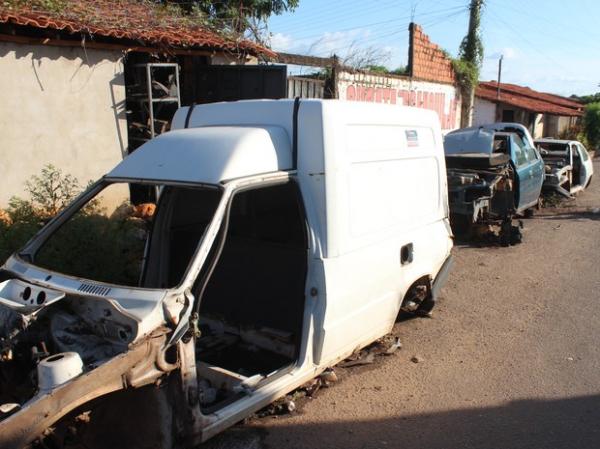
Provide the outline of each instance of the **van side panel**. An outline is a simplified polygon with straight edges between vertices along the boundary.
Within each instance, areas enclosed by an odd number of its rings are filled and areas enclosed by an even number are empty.
[[[327,110],[334,105],[325,104],[324,109],[324,135],[327,196],[328,252],[324,263],[327,298],[322,304],[324,320],[320,329],[316,328],[316,362],[326,364],[341,353],[351,351],[390,331],[407,290],[420,276],[435,276],[448,254],[451,243],[444,221],[446,214],[446,176],[441,134],[437,117],[426,110],[424,115],[411,110],[398,114],[386,109],[373,108],[372,114],[357,115],[346,109],[335,111],[334,115]],[[401,249],[406,245],[412,246],[412,261],[402,264]]]
[[[313,350],[314,364],[327,364],[390,330],[407,289],[421,276],[435,276],[449,253],[452,243],[444,221],[447,215],[447,196],[445,164],[439,119],[434,112],[422,109],[353,102],[307,100],[300,103],[298,126],[298,179],[306,207],[311,235],[311,266],[306,291],[311,292],[307,307],[312,308]],[[279,126],[285,129],[291,140],[293,127],[293,102],[284,100],[226,103],[197,106],[190,120],[190,126],[246,125]],[[400,259],[401,247],[412,244],[412,261],[403,265]],[[182,128],[187,109],[181,108],[174,119],[174,128]]]
[[[315,327],[315,344],[314,359],[316,364],[328,366],[341,353],[348,353],[369,343],[390,331],[395,321],[404,295],[415,280],[427,275],[435,276],[448,255],[451,245],[446,228],[443,221],[437,221],[375,244],[336,258],[324,259],[324,277],[326,281],[326,298],[319,296],[315,320],[323,316],[322,328]],[[405,265],[400,264],[400,248],[411,241],[414,246],[414,259],[412,263]]]

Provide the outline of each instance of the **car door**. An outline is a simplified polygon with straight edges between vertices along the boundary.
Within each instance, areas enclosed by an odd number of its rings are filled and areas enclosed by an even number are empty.
[[[581,184],[585,189],[587,187],[591,179],[593,172],[593,164],[591,159],[585,147],[581,143],[577,143],[577,150],[579,154],[581,162],[581,172],[580,176]]]
[[[523,141],[531,175],[530,176],[530,200],[529,204],[537,204],[540,196],[545,176],[544,163],[538,150],[525,139]]]
[[[528,160],[528,156],[523,141],[517,134],[513,134],[511,140],[511,158],[515,168],[515,174],[518,187],[515,198],[515,203],[517,211],[523,211],[532,202],[533,194],[533,168],[532,163]]]
[[[515,133],[512,136],[511,155],[515,168],[519,188],[516,200],[516,208],[519,213],[528,208],[536,205],[542,189],[542,185],[544,181],[544,165],[540,156],[536,149]]]

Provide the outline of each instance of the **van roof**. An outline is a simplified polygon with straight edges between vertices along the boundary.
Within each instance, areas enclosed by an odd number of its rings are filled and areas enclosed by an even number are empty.
[[[319,111],[318,115],[321,121],[354,123],[379,125],[396,124],[430,127],[440,127],[439,117],[435,111],[415,107],[364,102],[322,99],[302,99],[300,103],[299,114],[309,111],[314,115]],[[283,99],[279,100],[247,100],[196,105],[189,117],[189,128],[195,127],[219,125],[239,125],[252,126],[275,125],[284,127],[290,136],[292,135],[292,120],[294,104],[294,99]],[[172,129],[184,129],[189,107],[182,107],[175,114],[172,124]]]
[[[111,178],[142,179],[161,181],[172,181],[215,184],[231,179],[258,174],[292,169],[290,142],[286,132],[282,128],[274,126],[254,127],[213,126],[207,127],[186,129],[168,132],[148,142],[125,159],[107,175]]]
[[[176,113],[172,122],[172,131],[163,134],[137,149],[107,175],[112,178],[137,179],[217,184],[235,178],[296,168],[304,174],[325,173],[325,152],[345,151],[346,130],[348,126],[359,126],[368,134],[376,131],[370,125],[377,125],[380,134],[383,128],[396,129],[386,125],[402,126],[414,129],[425,128],[438,131],[441,126],[436,112],[419,108],[333,100],[301,100],[298,114],[298,166],[294,167],[292,159],[292,144],[294,100],[250,100],[243,101],[215,103],[197,106],[190,112],[190,107],[182,107]],[[401,130],[389,139],[399,142],[406,140],[405,133]]]

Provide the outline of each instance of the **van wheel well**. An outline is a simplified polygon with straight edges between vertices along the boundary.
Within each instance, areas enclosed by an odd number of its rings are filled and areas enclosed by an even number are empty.
[[[413,314],[429,314],[433,308],[434,304],[432,292],[432,277],[428,274],[417,279],[408,289],[403,299],[400,307],[399,316],[404,313]]]

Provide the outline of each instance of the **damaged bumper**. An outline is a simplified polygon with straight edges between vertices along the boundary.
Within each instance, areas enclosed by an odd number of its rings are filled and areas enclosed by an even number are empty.
[[[568,166],[559,167],[547,166],[547,172],[544,179],[543,188],[547,190],[553,190],[566,197],[571,197],[572,172],[572,168],[569,164]]]
[[[125,353],[117,356],[99,366],[48,392],[41,392],[26,403],[16,412],[0,422],[0,448],[21,448],[41,437],[61,418],[91,400],[129,387],[138,388],[155,382],[167,373],[177,368],[177,364],[167,362],[164,350],[166,339],[166,333],[158,332],[137,344]]]
[[[0,449],[12,449],[24,447],[48,433],[53,425],[61,418],[93,399],[130,387],[138,388],[155,382],[167,373],[177,368],[177,363],[168,363],[165,351],[166,332],[158,332],[132,347],[126,352],[113,358],[99,366],[48,392],[40,392],[26,403],[15,413],[0,421]]]

